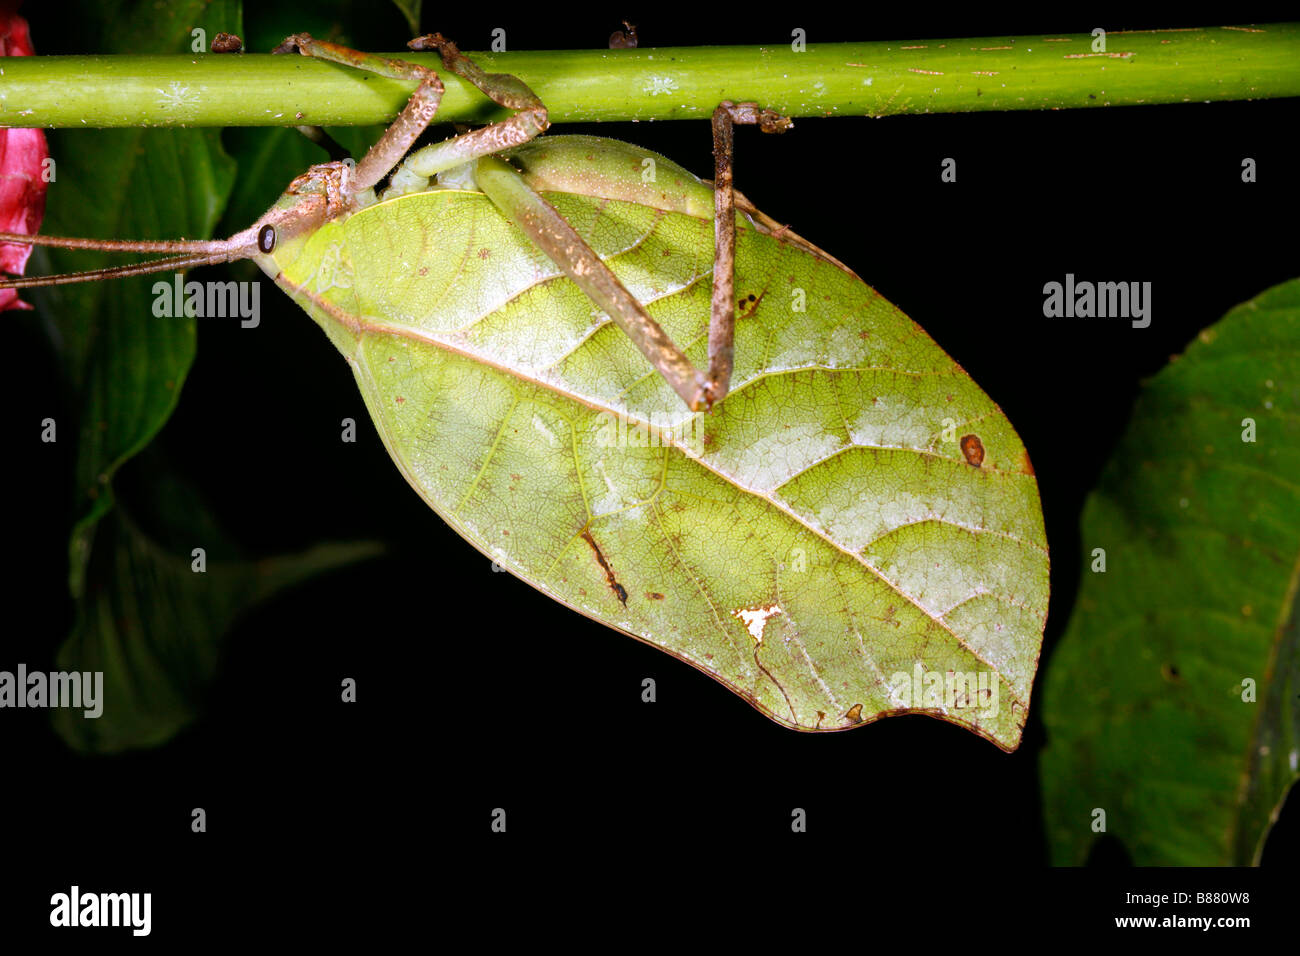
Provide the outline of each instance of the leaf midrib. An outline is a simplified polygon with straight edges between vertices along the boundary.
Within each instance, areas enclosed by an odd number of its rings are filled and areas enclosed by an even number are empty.
[[[760,499],[852,561],[868,571],[921,615],[945,631],[956,645],[998,676],[1015,704],[1024,709],[1028,704],[1016,692],[1000,667],[989,661],[966,642],[944,621],[931,615],[915,598],[885,576],[881,571],[818,528],[812,525],[782,502],[747,487],[694,455],[670,436],[665,436],[668,446],[673,448],[731,486]],[[514,366],[506,365],[409,327],[397,326],[360,317],[348,316],[342,321],[360,338],[368,334],[400,337],[431,346],[496,370],[523,382],[542,388],[596,412],[614,412],[556,383],[537,380]],[[278,280],[306,297],[332,315],[343,317],[342,311],[305,288],[294,284],[281,276]],[[349,357],[349,363],[356,364],[358,359],[355,353]]]

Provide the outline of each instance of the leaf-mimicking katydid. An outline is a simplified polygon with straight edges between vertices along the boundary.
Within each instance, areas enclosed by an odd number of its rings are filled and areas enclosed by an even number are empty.
[[[922,330],[839,262],[762,214],[732,188],[732,124],[782,131],[789,121],[752,103],[721,103],[713,116],[715,175],[712,184],[637,146],[591,136],[546,136],[546,107],[520,79],[484,71],[439,34],[411,41],[513,114],[505,120],[411,151],[437,110],[443,87],[435,70],[294,35],[279,48],[420,84],[395,122],[360,161],[340,160],[311,167],[253,226],[223,241],[111,242],[3,235],[3,241],[172,254],[137,266],[1,282],[11,288],[127,276],[251,258],[320,325],[349,363],[384,445],[411,486],[472,545],[559,602],[703,669],[782,725],[804,730],[842,730],[896,713],[924,712],[967,727],[1007,750],[1019,744],[1046,615],[1048,557],[1036,482],[1023,445],[1001,411]]]

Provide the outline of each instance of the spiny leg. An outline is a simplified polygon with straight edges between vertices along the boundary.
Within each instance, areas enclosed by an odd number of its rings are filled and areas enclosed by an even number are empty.
[[[337,63],[395,79],[418,81],[418,86],[399,115],[357,165],[345,187],[347,193],[355,195],[375,186],[407,153],[435,115],[443,93],[443,86],[436,72],[426,67],[406,61],[366,53],[324,41],[316,40],[306,34],[296,34],[289,37],[272,52],[279,53],[296,51],[304,55]]]
[[[791,120],[771,110],[761,109],[753,102],[737,104],[725,100],[714,111],[712,121],[715,167],[714,189],[715,205],[715,254],[708,347],[709,369],[703,400],[709,406],[723,398],[728,391],[734,362],[735,300],[734,287],[735,233],[735,205],[732,167],[734,156],[733,124],[756,124],[765,132],[783,132],[792,125]]]
[[[557,210],[528,185],[513,167],[494,156],[485,156],[476,161],[475,182],[498,208],[519,228],[599,307],[616,323],[692,410],[700,410],[707,391],[707,382],[653,318]]]
[[[413,39],[407,46],[416,51],[436,50],[441,56],[445,69],[468,81],[497,104],[518,112],[506,119],[423,148],[408,156],[394,174],[391,189],[386,195],[399,195],[404,192],[423,189],[432,176],[480,157],[521,145],[545,131],[549,125],[548,110],[533,91],[520,79],[508,74],[488,74],[453,44],[438,33]]]
[[[398,166],[393,178],[395,194],[425,187],[430,176],[481,156],[523,144],[545,130],[549,124],[547,110],[538,97],[519,79],[507,74],[488,74],[458,50],[455,44],[436,33],[411,40],[407,45],[415,51],[436,50],[441,56],[445,68],[473,84],[496,103],[518,111],[514,116],[417,151],[408,157],[407,153],[435,115],[444,89],[435,71],[408,61],[369,54],[297,34],[286,39],[274,52],[297,52],[397,79],[418,80],[420,84],[399,116],[357,166],[347,190],[352,195],[373,187],[391,170]]]

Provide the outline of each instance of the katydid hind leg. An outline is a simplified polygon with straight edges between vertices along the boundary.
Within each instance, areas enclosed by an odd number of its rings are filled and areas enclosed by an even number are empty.
[[[501,211],[512,222],[567,275],[600,308],[615,322],[691,409],[699,411],[708,388],[704,375],[695,368],[662,328],[559,212],[526,183],[515,169],[494,155],[478,159],[475,172],[477,185]]]
[[[754,103],[735,104],[725,100],[714,111],[712,121],[715,167],[714,187],[715,209],[715,253],[708,346],[709,368],[704,402],[710,406],[724,397],[729,388],[734,362],[735,304],[734,281],[735,247],[735,201],[733,183],[734,140],[733,127],[736,123],[759,125],[764,132],[782,132],[792,125],[790,120],[771,110],[761,109]]]

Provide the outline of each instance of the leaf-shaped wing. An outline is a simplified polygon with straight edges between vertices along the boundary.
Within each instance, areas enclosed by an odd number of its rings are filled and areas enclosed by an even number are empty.
[[[438,513],[479,549],[558,601],[702,668],[778,722],[800,729],[840,730],[895,713],[922,711],[962,724],[1008,750],[1016,747],[1025,718],[1048,604],[1048,559],[1036,482],[1023,445],[1000,410],[921,328],[847,270],[802,243],[745,223],[738,231],[736,365],[731,394],[708,415],[692,414],[615,326],[479,193],[443,189],[383,202],[319,231],[279,281],[320,321],[350,361],[382,439],[409,482]],[[697,365],[705,364],[713,247],[711,220],[632,202],[559,192],[546,195]]]

